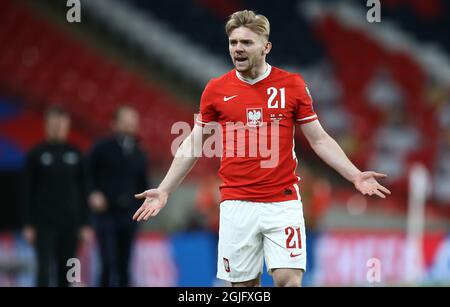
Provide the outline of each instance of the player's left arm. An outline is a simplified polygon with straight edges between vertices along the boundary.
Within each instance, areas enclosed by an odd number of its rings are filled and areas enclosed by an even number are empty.
[[[314,120],[314,121],[301,125],[301,129],[316,154],[324,161],[333,168],[345,178],[354,184],[355,188],[364,195],[376,195],[382,198],[385,198],[385,194],[391,194],[389,190],[377,182],[377,179],[386,177],[386,175],[371,171],[362,172],[352,163],[338,144],[322,127],[318,120]]]

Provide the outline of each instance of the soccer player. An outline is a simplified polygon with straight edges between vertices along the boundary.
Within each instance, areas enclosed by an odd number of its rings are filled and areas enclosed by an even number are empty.
[[[169,196],[180,184],[199,158],[192,154],[201,151],[204,139],[202,135],[211,131],[211,126],[218,126],[223,134],[223,151],[219,173],[223,183],[220,188],[221,193],[218,268],[217,277],[231,282],[233,286],[259,286],[264,259],[276,286],[300,286],[303,273],[306,269],[305,228],[302,205],[298,187],[299,179],[295,174],[297,161],[294,150],[294,138],[295,124],[300,125],[302,132],[318,156],[348,180],[364,195],[376,195],[382,198],[391,192],[376,181],[386,175],[370,171],[363,172],[353,165],[339,146],[323,129],[313,108],[311,96],[305,83],[301,76],[273,67],[266,62],[266,57],[272,46],[269,40],[270,25],[268,19],[251,11],[244,10],[232,14],[225,27],[229,40],[229,52],[235,69],[208,83],[201,97],[200,112],[193,130],[179,148],[168,172],[158,188],[148,190],[135,196],[145,201],[132,218],[138,221],[145,220],[158,214],[165,205]],[[276,149],[275,156],[268,157],[262,153],[261,147],[267,147],[268,143]],[[242,149],[243,143],[248,146],[256,140],[259,151],[255,151],[250,148]],[[241,136],[233,139],[236,134]]]

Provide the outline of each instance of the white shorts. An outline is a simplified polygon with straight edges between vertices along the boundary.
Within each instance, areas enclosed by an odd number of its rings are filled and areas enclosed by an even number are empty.
[[[252,280],[258,277],[263,272],[263,257],[270,275],[272,269],[281,268],[290,268],[306,270],[306,238],[302,204],[300,200],[266,203],[228,200],[220,203],[220,222],[218,252],[218,268],[217,277],[232,282],[242,282]]]

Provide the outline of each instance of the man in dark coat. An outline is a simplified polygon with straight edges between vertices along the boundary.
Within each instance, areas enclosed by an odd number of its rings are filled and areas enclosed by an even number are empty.
[[[93,235],[87,223],[87,215],[88,211],[87,202],[86,169],[82,153],[75,147],[67,142],[70,126],[70,119],[69,114],[59,107],[52,107],[45,113],[45,124],[46,140],[29,151],[26,158],[24,177],[24,225],[23,234],[25,239],[35,247],[37,258],[37,286],[66,286],[71,283],[67,278],[68,260],[76,256],[79,235],[86,239]],[[56,268],[56,274],[52,274],[52,268]],[[53,276],[57,278],[55,283]]]
[[[147,176],[148,165],[146,155],[139,145],[136,137],[139,125],[138,112],[129,106],[120,106],[115,113],[113,121],[113,134],[99,141],[94,145],[89,157],[92,188],[89,198],[89,204],[93,213],[93,219],[100,250],[102,264],[100,286],[130,286],[129,274],[130,266],[130,258],[136,231],[136,225],[132,220],[133,211],[138,207],[139,203],[134,199],[133,195],[148,185]]]

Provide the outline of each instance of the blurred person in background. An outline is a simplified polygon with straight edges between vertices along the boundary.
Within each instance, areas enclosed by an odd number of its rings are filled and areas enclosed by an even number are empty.
[[[99,246],[102,266],[101,270],[100,285],[104,287],[109,286],[130,286],[129,272],[130,268],[130,258],[136,231],[136,224],[130,219],[138,204],[132,195],[149,185],[147,177],[148,164],[146,155],[138,143],[137,136],[139,125],[139,116],[136,110],[129,106],[119,106],[114,114],[112,135],[97,141],[94,145],[89,156],[89,163],[91,183],[91,192],[89,196],[89,205],[93,215],[93,222]]]
[[[304,216],[306,223],[305,227],[308,234],[306,244],[308,246],[307,261],[309,274],[305,274],[303,281],[304,286],[310,286],[314,285],[317,266],[316,265],[315,259],[317,259],[317,242],[323,230],[321,226],[329,208],[332,202],[332,187],[330,182],[318,174],[305,164],[302,164],[301,169],[299,167],[299,172],[301,175],[301,180],[300,191],[303,207]]]
[[[26,158],[24,178],[24,224],[23,235],[27,242],[34,245],[37,255],[37,286],[68,286],[67,273],[67,260],[76,257],[79,238],[90,240],[93,236],[92,231],[87,223],[88,210],[87,205],[86,170],[82,153],[75,147],[67,142],[70,128],[70,118],[68,113],[59,107],[50,107],[45,114],[45,126],[46,140],[42,143],[31,149]],[[56,266],[56,274],[52,273]]]

